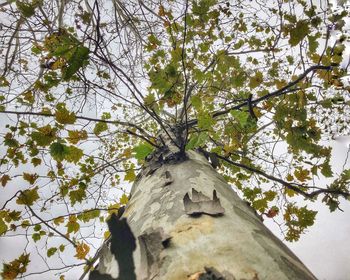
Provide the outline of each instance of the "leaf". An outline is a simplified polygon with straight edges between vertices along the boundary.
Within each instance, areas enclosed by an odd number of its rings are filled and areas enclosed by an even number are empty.
[[[279,211],[278,207],[274,206],[270,208],[266,214],[266,215],[268,218],[272,218],[276,216],[279,212]]]
[[[303,182],[312,178],[309,176],[310,172],[309,171],[304,169],[300,167],[294,171],[294,175],[299,181]]]
[[[126,173],[124,177],[124,180],[131,182],[135,181],[136,176],[134,171],[133,169],[129,169]]]
[[[16,201],[17,204],[22,205],[26,205],[31,206],[33,205],[35,201],[39,199],[38,191],[38,187],[35,187],[35,188],[22,191],[20,193]]]
[[[321,173],[326,177],[332,177],[333,175],[333,174],[330,164],[329,160],[326,160],[321,166]]]
[[[198,113],[198,127],[203,130],[212,128],[212,127],[215,122],[210,113],[206,111],[202,111]]]
[[[286,177],[286,180],[290,182],[294,180],[294,177],[290,174],[289,173]]]
[[[150,144],[146,143],[142,143],[137,146],[134,147],[133,150],[135,153],[135,158],[139,160],[144,160],[154,149]]]
[[[57,251],[57,248],[56,247],[52,247],[48,249],[47,252],[47,256],[50,257],[54,255]]]
[[[55,142],[50,145],[50,153],[53,158],[57,161],[63,161],[68,152],[67,150],[67,146],[64,145],[59,142]]]
[[[120,199],[119,202],[120,204],[125,205],[128,203],[129,199],[127,195],[125,194],[123,194]]]
[[[207,133],[203,132],[199,133],[201,134],[196,135],[192,135],[189,141],[186,146],[186,150],[190,150],[204,145],[208,138],[209,137]]]
[[[63,124],[74,124],[76,120],[76,115],[72,112],[68,111],[62,104],[61,106],[57,106],[57,111],[56,109],[55,117],[57,122]]]
[[[75,257],[78,259],[82,259],[81,260],[85,259],[86,256],[90,250],[90,248],[87,244],[83,243],[78,243],[78,245],[76,247],[76,253]]]
[[[84,130],[81,131],[77,130],[69,130],[68,132],[68,136],[67,140],[71,143],[73,144],[77,144],[78,142],[82,140],[86,140],[88,137],[87,132]]]
[[[16,3],[17,7],[20,12],[24,17],[28,18],[34,15],[35,13],[35,4],[31,3],[27,3],[23,1],[16,1]]]
[[[34,242],[36,242],[40,240],[41,239],[41,235],[38,233],[34,233],[33,235],[32,233],[32,238]]]
[[[65,250],[65,245],[61,244],[59,247],[59,251],[62,252]]]
[[[250,114],[248,112],[242,111],[231,110],[230,112],[233,117],[238,121],[241,127],[245,127],[248,122],[248,121]]]
[[[36,145],[44,147],[46,146],[53,142],[56,138],[56,129],[51,127],[50,125],[47,125],[36,129],[38,130],[31,133],[31,138],[38,144]]]
[[[23,175],[23,179],[27,181],[32,185],[33,185],[39,176],[39,175],[35,173],[36,174],[31,174],[24,172]]]
[[[82,221],[86,223],[87,222],[88,222],[93,219],[95,219],[99,217],[100,217],[100,210],[94,210],[90,211],[87,211],[78,215],[77,218],[77,219]]]
[[[69,220],[67,224],[66,225],[68,234],[69,233],[73,233],[71,232],[77,233],[80,228],[80,226],[78,222],[77,221],[77,217],[75,215],[71,215],[69,218]]]
[[[77,163],[83,156],[83,151],[80,149],[74,146],[68,146],[67,148],[66,146],[66,151],[65,158],[68,162],[72,162]]]
[[[30,261],[29,256],[31,255],[29,254],[22,254],[20,257],[14,260],[9,263],[3,263],[3,269],[1,273],[2,280],[3,279],[10,280],[12,280],[16,279],[18,275],[25,273],[27,271],[27,267]]]
[[[192,105],[197,111],[201,109],[202,105],[202,101],[200,97],[197,95],[193,96],[191,98],[191,103]]]
[[[5,234],[8,228],[6,224],[3,220],[3,219],[0,215],[0,236],[4,234],[4,232]]]
[[[87,47],[83,46],[77,46],[73,54],[68,61],[68,67],[64,68],[62,72],[62,76],[63,80],[67,81],[83,66],[87,63],[89,56],[89,50]]]
[[[0,178],[0,180],[2,187],[4,187],[8,184],[6,183],[11,180],[10,176],[6,174],[4,176],[3,174]]]
[[[70,191],[69,194],[70,201],[72,205],[72,207],[75,203],[79,202],[80,204],[86,196],[86,192],[85,189],[81,188],[78,188],[80,189]]]
[[[95,135],[98,135],[96,136],[100,135],[100,134],[108,129],[107,123],[103,122],[100,122],[96,123],[96,124],[93,131]]]
[[[291,46],[295,46],[299,44],[310,32],[309,25],[308,21],[304,20],[301,20],[297,22],[296,26],[292,28],[289,30],[290,36],[289,42]]]
[[[59,225],[64,222],[64,218],[65,217],[61,216],[59,217],[58,217],[53,220],[54,224],[58,226]]]
[[[250,78],[249,86],[252,90],[253,89],[257,87],[263,83],[263,74],[259,71],[257,71],[254,76]]]

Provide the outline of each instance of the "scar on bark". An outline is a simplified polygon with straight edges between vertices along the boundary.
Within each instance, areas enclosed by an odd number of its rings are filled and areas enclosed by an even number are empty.
[[[221,273],[213,267],[204,267],[205,272],[198,272],[191,275],[189,275],[188,280],[236,280],[236,278],[230,273],[226,271],[224,271]],[[253,280],[257,280],[259,279],[255,279]]]
[[[183,201],[185,209],[186,214],[190,215],[191,216],[198,216],[202,214],[207,214],[213,216],[219,216],[223,215],[225,211],[223,207],[221,205],[220,200],[217,196],[216,190],[213,190],[213,199],[211,199],[206,196],[201,192],[196,191],[193,187],[192,190],[192,200],[187,192],[185,196],[184,195]]]
[[[144,233],[138,237],[139,242],[140,246],[141,258],[141,265],[142,275],[147,276],[146,280],[147,279],[152,279],[159,274],[160,256],[162,250],[169,247],[171,238],[169,235],[165,234],[163,228],[158,228],[154,230],[149,230]]]

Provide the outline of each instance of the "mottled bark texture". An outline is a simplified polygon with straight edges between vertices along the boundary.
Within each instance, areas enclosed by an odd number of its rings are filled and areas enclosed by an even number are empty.
[[[136,249],[133,253],[136,278],[141,280],[148,279],[177,280],[192,279],[258,280],[274,280],[293,279],[297,280],[316,279],[312,274],[288,248],[267,229],[249,206],[243,201],[238,196],[212,166],[203,155],[189,150],[183,160],[157,164],[153,169],[150,163],[147,171],[143,172],[133,187],[130,200],[122,217],[126,219],[136,240]],[[110,257],[110,253],[104,253],[103,267],[106,279],[123,279],[118,273],[117,262]],[[109,262],[114,268],[107,268]],[[107,274],[112,274],[112,278],[108,278]]]

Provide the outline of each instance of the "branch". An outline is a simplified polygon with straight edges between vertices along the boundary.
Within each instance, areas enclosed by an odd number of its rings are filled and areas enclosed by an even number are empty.
[[[299,187],[306,188],[311,188],[313,187],[304,186],[299,184],[295,184],[289,183],[281,179],[275,177],[255,168],[247,166],[243,164],[235,162],[225,157],[221,156],[217,154],[217,157],[235,166],[239,167],[257,174],[262,176],[266,178],[279,183],[285,187],[291,190],[292,190],[308,199],[312,199],[316,197],[321,193],[332,194],[340,195],[347,199],[348,198],[350,197],[350,193],[338,190],[326,189],[319,189],[310,193],[306,192],[299,188]]]
[[[141,132],[141,133],[150,138],[154,138],[152,136],[147,133],[140,127],[134,124],[133,123],[113,120],[100,119],[87,117],[81,116],[76,116],[76,119],[78,119],[95,122],[99,122],[117,125],[127,126],[135,128]],[[50,113],[34,112],[14,111],[0,111],[0,113],[8,114],[25,115],[41,116],[48,117],[54,117],[57,115]]]
[[[261,97],[254,100],[249,101],[249,99],[248,99],[242,103],[224,110],[213,113],[212,117],[214,118],[228,113],[232,110],[237,110],[245,106],[249,106],[255,105],[262,101],[275,97],[283,95],[294,91],[299,90],[299,88],[297,89],[292,89],[292,87],[296,85],[302,80],[311,72],[318,70],[331,70],[333,66],[314,65],[309,68],[295,80],[289,83],[289,84],[282,88],[271,93],[265,95]],[[196,125],[198,121],[199,120],[196,119],[189,121],[188,124],[190,126]]]

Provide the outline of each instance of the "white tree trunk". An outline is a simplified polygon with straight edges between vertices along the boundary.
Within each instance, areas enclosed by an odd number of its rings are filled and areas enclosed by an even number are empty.
[[[191,279],[237,279],[273,280],[294,279],[299,280],[316,279],[312,274],[288,248],[266,228],[254,211],[243,201],[239,197],[201,154],[190,151],[186,160],[176,164],[165,164],[156,168],[152,174],[142,175],[134,185],[132,191],[130,200],[124,214],[136,240],[136,249],[133,254],[136,278],[141,280],[148,279],[176,280]],[[118,265],[114,258],[109,251],[105,250],[99,267],[100,273],[107,277],[97,279],[114,279],[118,277]],[[205,198],[194,191],[200,192],[211,200],[197,204],[196,202]],[[212,201],[214,189],[220,202]],[[184,199],[187,193],[193,202],[189,201],[187,194],[185,210]],[[190,211],[197,212],[197,215],[189,215]],[[118,279],[127,279],[120,274]],[[210,214],[200,213],[202,211]],[[219,213],[224,210],[223,214]]]

